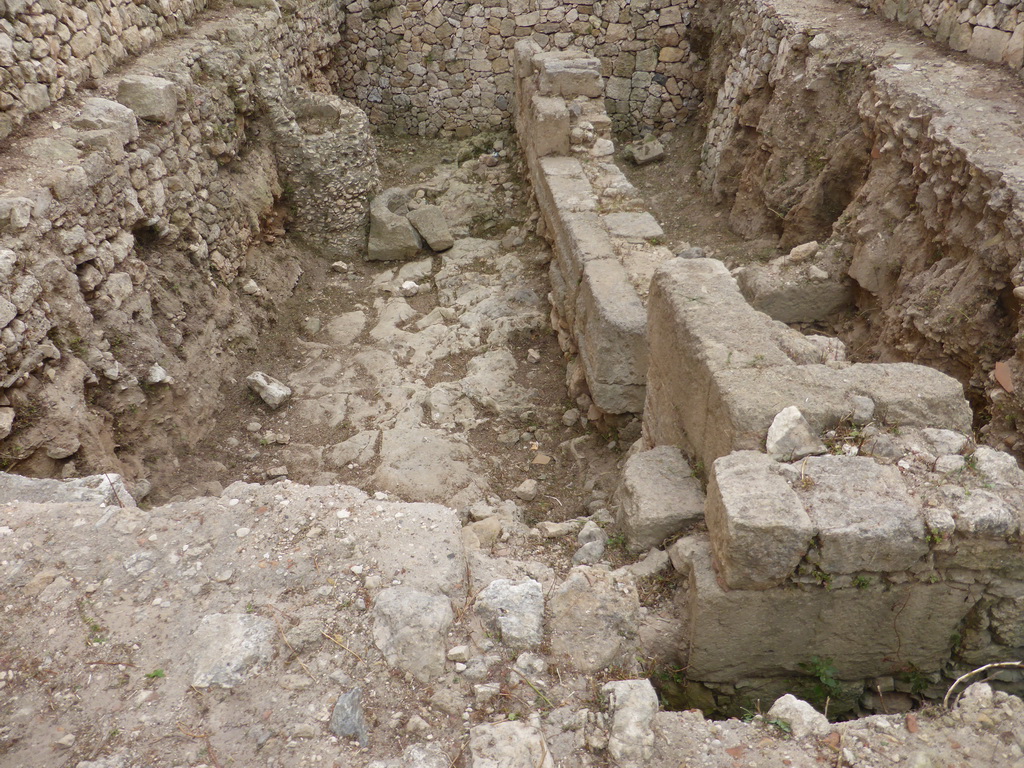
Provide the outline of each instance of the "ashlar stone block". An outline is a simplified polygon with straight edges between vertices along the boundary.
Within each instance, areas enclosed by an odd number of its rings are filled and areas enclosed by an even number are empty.
[[[706,520],[715,560],[726,583],[731,589],[766,589],[783,583],[793,572],[807,553],[817,530],[796,493],[778,470],[779,465],[763,453],[743,451],[720,458],[714,463],[708,489]]]
[[[928,546],[922,511],[918,503],[908,492],[897,467],[878,464],[872,458],[848,456],[809,457],[793,468],[793,485],[818,533],[820,548],[820,568],[828,574],[843,574],[864,571],[888,572],[907,570],[928,553]]]
[[[687,462],[677,447],[662,446],[630,456],[623,469],[622,480],[615,496],[619,506],[617,518],[618,526],[625,536],[629,550],[633,552],[643,552],[660,545],[670,536],[685,530],[704,517],[704,495]]]

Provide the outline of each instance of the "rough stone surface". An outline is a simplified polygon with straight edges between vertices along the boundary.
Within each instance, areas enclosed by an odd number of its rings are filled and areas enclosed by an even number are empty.
[[[557,656],[565,657],[581,672],[594,673],[613,664],[631,665],[637,640],[637,622],[639,605],[632,577],[600,570],[587,566],[576,566],[564,582],[554,590],[547,602],[547,621],[552,652]]]
[[[339,696],[333,708],[329,725],[330,731],[339,738],[356,740],[363,747],[367,746],[369,739],[368,728],[362,706],[362,691],[357,688]]]
[[[555,764],[545,742],[543,735],[537,727],[519,722],[502,722],[500,723],[479,725],[470,729],[469,752],[471,768],[554,768]]]
[[[370,219],[369,240],[366,258],[373,261],[411,260],[419,253],[421,245],[419,236],[407,217],[408,210],[407,193],[404,189],[393,188],[384,191],[372,200],[369,213]]]
[[[766,441],[766,447],[768,454],[775,458],[791,461],[811,455],[824,453],[826,449],[823,443],[811,430],[810,426],[796,406],[789,406],[777,414],[768,430]]]
[[[608,683],[601,690],[607,698],[611,724],[608,742],[608,750],[615,764],[621,768],[632,768],[647,765],[653,755],[655,739],[652,727],[652,721],[659,708],[657,693],[649,680],[625,680]]]
[[[497,578],[476,596],[475,609],[485,625],[498,634],[503,644],[514,649],[529,649],[538,647],[543,640],[544,596],[541,584],[533,579],[518,582]]]
[[[827,573],[850,573],[858,571],[897,571],[910,568],[928,552],[926,533],[919,504],[908,493],[898,469],[880,465],[867,457],[810,457],[800,464],[799,477],[794,471],[792,483],[815,527],[820,544],[820,568]]]
[[[441,252],[447,250],[453,246],[454,240],[441,208],[433,205],[425,205],[409,212],[408,217],[410,222],[427,244],[430,249],[436,252]]]
[[[139,118],[165,123],[171,122],[177,113],[178,103],[174,83],[164,78],[136,75],[123,77],[119,84],[117,96],[120,103],[131,109]]]
[[[242,684],[251,676],[258,673],[272,658],[274,651],[272,640],[276,631],[273,622],[258,616],[243,614],[213,614],[204,618],[193,635],[193,645],[198,650],[191,684],[197,688],[217,687],[224,688],[233,688]]]
[[[685,530],[704,517],[704,498],[700,486],[678,448],[671,446],[661,446],[632,456],[625,463],[616,496],[618,505],[617,524],[626,537],[628,548],[634,552],[641,552],[662,544],[666,538]]]
[[[445,634],[455,618],[447,598],[436,596],[407,587],[391,587],[380,593],[374,603],[373,641],[391,665],[407,673],[420,683],[426,683],[443,674],[446,651],[445,646]]]
[[[801,739],[811,736],[816,737],[822,737],[828,734],[831,728],[828,719],[806,702],[801,700],[790,694],[787,694],[777,700],[768,711],[768,718],[777,718],[789,724],[794,738]]]
[[[806,555],[817,530],[796,493],[778,472],[776,464],[763,454],[752,452],[738,452],[718,459],[713,465],[708,487],[706,520],[715,560],[728,586],[734,589],[764,589],[783,583]]]

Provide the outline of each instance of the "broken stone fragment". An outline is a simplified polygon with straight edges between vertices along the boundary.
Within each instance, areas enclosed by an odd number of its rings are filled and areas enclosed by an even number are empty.
[[[156,385],[165,383],[170,384],[171,378],[165,369],[157,363],[154,363],[147,371],[145,379],[146,383],[152,385]]]
[[[6,438],[11,433],[15,416],[15,412],[13,408],[8,407],[0,408],[0,439]]]
[[[665,154],[663,145],[655,139],[650,139],[645,141],[635,142],[627,146],[624,151],[627,158],[637,165],[642,166],[662,159]]]
[[[410,260],[420,251],[420,237],[407,217],[408,209],[408,191],[398,188],[390,188],[379,195],[370,203],[370,226],[367,255],[367,260]]]
[[[424,205],[408,214],[408,220],[426,242],[430,249],[436,252],[446,251],[454,245],[454,240],[441,208],[434,205]]]
[[[813,433],[809,424],[796,406],[789,406],[778,413],[768,431],[766,443],[767,452],[774,458],[790,461],[813,455],[825,453],[826,448],[819,438]]]
[[[332,712],[330,723],[330,731],[339,738],[352,739],[358,742],[360,746],[365,747],[369,741],[368,731],[361,700],[362,696],[360,687],[339,696]]]
[[[284,384],[262,372],[256,371],[246,378],[246,382],[250,389],[261,397],[270,408],[277,409],[292,396],[292,390]]]
[[[117,101],[129,108],[140,118],[163,123],[171,122],[175,117],[178,106],[174,83],[163,78],[141,75],[130,75],[123,78],[118,85]]]
[[[785,694],[776,701],[768,712],[768,717],[784,721],[789,724],[793,737],[799,739],[811,736],[822,737],[828,734],[830,725],[826,717],[817,711],[808,703],[797,698],[791,694]]]
[[[514,491],[517,497],[524,501],[532,501],[537,498],[538,492],[538,484],[536,480],[532,479],[528,479],[523,481],[520,485],[516,487]]]

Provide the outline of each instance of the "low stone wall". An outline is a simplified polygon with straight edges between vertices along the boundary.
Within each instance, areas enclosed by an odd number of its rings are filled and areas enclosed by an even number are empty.
[[[893,691],[893,677],[912,671],[938,692],[941,675],[1019,653],[1020,594],[1024,587],[1024,557],[1019,538],[1024,507],[1024,474],[1011,456],[970,442],[971,414],[958,382],[934,370],[907,364],[848,364],[833,346],[831,362],[822,362],[821,340],[801,335],[746,305],[733,278],[719,261],[674,258],[656,273],[650,296],[648,394],[643,416],[646,448],[679,447],[709,474],[704,517],[707,533],[691,533],[669,547],[675,567],[684,574],[687,594],[682,662],[689,677],[719,692],[755,698],[791,689],[817,658],[830,660],[848,697],[879,685]],[[654,510],[636,509],[646,452],[631,457],[623,489],[633,517],[654,519]],[[805,446],[778,443],[782,412],[795,406],[806,421]],[[681,507],[676,532],[694,528],[689,501]],[[682,477],[688,470],[680,455],[676,471],[661,473]],[[672,457],[658,453],[659,466]]]
[[[1024,10],[1017,0],[1006,2],[973,2],[969,0],[849,0],[857,6],[870,9],[887,19],[896,21],[917,30],[956,51],[964,52],[986,61],[1006,66],[1020,77],[1024,77]]]
[[[645,302],[650,279],[657,266],[673,254],[660,244],[664,232],[643,206],[636,192],[612,160],[614,145],[609,136],[610,121],[601,98],[604,90],[599,61],[581,52],[542,52],[534,42],[525,41],[516,46],[517,128],[546,232],[556,256],[551,263],[552,321],[565,353],[576,356],[569,367],[569,389],[573,398],[586,394],[593,419],[604,413],[636,413],[643,409],[647,361]]]
[[[0,66],[8,73],[0,86],[0,139],[4,138],[29,115],[41,111],[68,94],[72,94],[87,80],[100,77],[118,63],[140,53],[165,37],[182,31],[207,4],[206,0],[168,0],[158,3],[140,3],[129,0],[70,2],[62,0],[42,4],[25,0],[4,0],[0,7]]]
[[[477,131],[497,128],[511,119],[513,107],[512,49],[519,40],[531,40],[547,50],[580,49],[602,60],[602,74],[608,78],[607,101],[615,130],[639,133],[685,120],[702,102],[703,55],[693,47],[689,33],[697,0],[610,0],[560,3],[553,0],[505,0],[476,4],[446,0],[420,2],[357,0],[345,7],[342,94],[366,109],[373,123],[416,135],[468,136]]]
[[[335,32],[310,33],[303,8],[290,14],[239,12],[206,25],[138,60],[129,73],[102,81],[93,98],[57,106],[32,135],[13,144],[4,162],[4,189],[0,195],[0,323],[0,380],[5,391],[0,398],[4,464],[30,474],[50,475],[83,470],[118,470],[133,478],[146,473],[138,466],[123,466],[115,451],[116,443],[132,439],[136,457],[149,456],[156,464],[173,462],[173,446],[199,439],[204,415],[217,405],[219,385],[231,371],[237,353],[255,344],[258,329],[271,318],[274,297],[289,293],[300,271],[288,254],[261,258],[250,250],[283,234],[273,207],[283,191],[278,177],[271,125],[261,123],[256,73],[263,64],[293,73],[317,68]],[[350,126],[356,134],[366,126],[364,117]],[[348,170],[343,165],[333,169],[340,180]]]
[[[709,68],[722,76],[703,149],[702,175],[715,197],[730,207],[730,223],[738,233],[788,249],[814,240],[822,246],[800,269],[813,265],[821,289],[814,304],[841,306],[847,297],[859,316],[850,327],[850,343],[884,359],[923,363],[953,375],[967,387],[976,406],[992,415],[984,435],[1020,451],[1024,446],[1019,429],[1024,346],[1020,317],[1024,288],[1021,254],[1024,249],[1024,178],[1018,160],[1021,153],[1019,84],[1012,76],[979,63],[955,60],[909,31],[895,36],[890,24],[826,0],[757,2],[738,6]],[[822,320],[821,316],[784,316],[788,320]]]

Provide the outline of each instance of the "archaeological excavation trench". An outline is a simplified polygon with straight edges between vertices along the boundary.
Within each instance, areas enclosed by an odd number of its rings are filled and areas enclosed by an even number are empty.
[[[458,2],[287,0],[52,3],[0,0],[0,386],[0,563],[5,626],[0,646],[0,766],[575,766],[959,765],[1024,765],[1024,641],[1024,414],[1018,388],[1024,384],[1024,7],[981,0]]]

